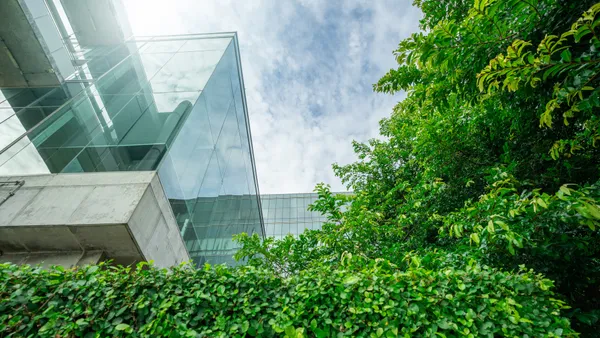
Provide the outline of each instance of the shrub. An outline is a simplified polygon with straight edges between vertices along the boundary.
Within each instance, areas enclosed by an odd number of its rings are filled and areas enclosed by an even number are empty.
[[[513,273],[496,270],[470,262],[460,269],[449,267],[429,270],[420,265],[416,256],[406,269],[402,270],[384,260],[366,260],[346,255],[338,268],[317,267],[289,277],[279,277],[271,271],[249,266],[230,268],[223,266],[206,267],[199,270],[184,266],[166,270],[140,264],[136,269],[99,265],[67,270],[57,267],[47,270],[31,266],[0,265],[0,325],[3,336],[31,336],[52,337],[79,336],[94,337],[117,336],[151,336],[228,337],[256,336],[319,337],[342,336],[372,337],[455,336],[573,336],[568,320],[558,314],[564,303],[553,298],[552,282],[526,269]]]

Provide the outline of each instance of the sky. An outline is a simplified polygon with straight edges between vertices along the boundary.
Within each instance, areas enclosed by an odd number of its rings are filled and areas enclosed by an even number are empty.
[[[378,120],[389,115],[394,105],[404,97],[402,93],[394,96],[372,92],[372,85],[391,68],[395,67],[393,51],[401,40],[416,32],[421,14],[408,0],[331,1],[327,0],[252,0],[244,1],[222,0],[124,0],[134,35],[156,35],[234,31],[238,33],[259,185],[261,194],[311,192],[317,183],[324,182],[331,185],[334,192],[347,190],[332,171],[332,163],[347,164],[357,160],[352,148],[352,139],[363,142],[378,136]]]

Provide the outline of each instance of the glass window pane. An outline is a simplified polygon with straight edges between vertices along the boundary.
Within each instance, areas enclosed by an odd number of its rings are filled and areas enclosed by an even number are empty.
[[[198,51],[206,51],[210,50],[215,51],[224,51],[230,43],[232,39],[230,38],[210,38],[206,39],[200,39],[190,40],[185,43],[179,51],[181,52]]]
[[[2,95],[0,98],[0,108],[17,107],[25,107],[33,103],[37,100],[41,98],[55,89],[57,87],[42,87],[40,88],[9,89],[1,89]]]
[[[19,88],[6,88],[0,90],[0,107],[12,107],[12,105],[6,100],[8,100],[18,94],[25,89]]]
[[[145,79],[148,80],[154,77],[175,54],[173,53],[162,53],[160,54],[143,54],[138,56],[136,55],[133,56],[135,59],[139,68],[143,71],[143,75],[145,75]]]
[[[204,89],[212,74],[216,72],[215,67],[219,61],[222,54],[221,52],[188,52],[186,53],[178,53],[174,55],[150,81],[154,91],[159,92],[192,91],[199,91]],[[230,90],[225,95],[231,95]],[[227,73],[227,81],[230,81]],[[222,71],[217,73],[222,75]]]
[[[173,53],[178,51],[183,45],[187,41],[183,40],[178,40],[174,41],[163,41],[149,42],[142,48],[141,52],[142,54],[155,53]]]

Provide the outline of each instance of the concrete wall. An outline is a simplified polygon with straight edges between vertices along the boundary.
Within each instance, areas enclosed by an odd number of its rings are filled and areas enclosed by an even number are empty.
[[[49,261],[67,266],[71,266],[103,259],[112,259],[118,264],[131,264],[145,260],[154,260],[157,266],[169,267],[190,259],[185,247],[168,201],[165,196],[156,172],[107,172],[103,173],[77,173],[14,177],[0,177],[0,193],[0,249],[2,253],[0,260],[22,263]],[[20,187],[10,181],[24,181]]]
[[[23,8],[17,0],[0,1],[0,86],[7,87],[16,87],[58,85],[60,80],[53,70],[53,66],[42,40],[37,35],[28,10]]]
[[[43,0],[1,0],[0,8],[0,86],[7,87],[23,87],[56,86],[66,77],[75,72],[68,52],[62,41],[62,37],[55,24],[48,8]]]

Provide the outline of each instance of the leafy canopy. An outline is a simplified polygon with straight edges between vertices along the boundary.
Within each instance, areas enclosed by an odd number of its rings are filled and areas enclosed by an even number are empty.
[[[332,194],[326,185],[318,185],[319,200],[310,207],[327,215],[329,220],[320,231],[308,231],[296,238],[290,237],[277,241],[238,236],[244,246],[237,258],[252,258],[250,262],[287,275],[317,266],[337,267],[344,252],[370,259],[384,258],[404,270],[414,260],[428,260],[431,269],[460,268],[470,259],[508,271],[518,271],[521,264],[554,280],[559,294],[572,308],[564,311],[578,331],[591,334],[600,330],[600,181],[600,86],[600,4],[589,1],[538,0],[415,0],[415,4],[423,10],[422,31],[402,41],[394,54],[399,66],[389,71],[373,86],[376,91],[386,93],[406,92],[407,96],[380,125],[381,138],[353,144],[358,160],[348,165],[334,165],[334,171],[354,194],[352,198]]]

